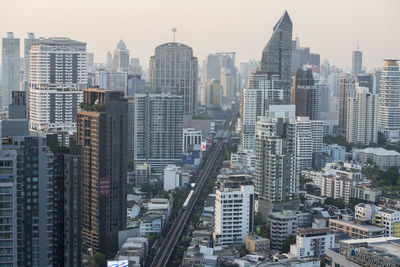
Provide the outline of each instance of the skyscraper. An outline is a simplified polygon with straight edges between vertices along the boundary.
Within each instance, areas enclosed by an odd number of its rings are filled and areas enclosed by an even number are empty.
[[[296,131],[297,141],[296,139],[297,150],[297,158],[299,171],[301,171],[312,167],[313,152],[318,152],[322,150],[323,140],[323,121],[317,120],[311,120],[307,117],[297,117],[296,126],[297,126]]]
[[[317,107],[318,101],[317,97],[318,97],[317,87],[314,81],[312,70],[308,69],[305,71],[298,69],[294,80],[292,96],[293,99],[291,103],[296,105],[296,116],[309,117],[310,120],[317,120]]]
[[[120,40],[115,50],[114,51],[113,66],[113,70],[116,71],[121,71],[128,72],[129,70],[129,51],[126,46],[124,42],[121,40]]]
[[[283,99],[284,95],[283,89],[281,87],[281,82],[277,74],[271,74],[261,71],[256,71],[251,76],[247,87],[243,90],[241,102],[241,143],[243,149],[255,149],[255,127],[258,116],[264,116],[266,111],[270,105],[281,103]]]
[[[292,41],[292,29],[293,25],[291,20],[286,10],[280,19],[276,24],[273,29],[273,33],[270,39],[264,49],[262,53],[261,68],[264,71],[278,74],[281,81],[281,85],[284,93],[283,104],[291,104],[291,63]]]
[[[30,68],[30,51],[32,43],[39,40],[40,39],[35,38],[35,37],[34,33],[27,33],[28,37],[24,39],[24,90],[27,91],[28,91],[28,87]]]
[[[183,97],[170,94],[148,94],[136,94],[134,102],[134,156],[135,167],[147,163],[155,173],[162,173],[165,167],[170,164],[175,165],[180,165],[182,159],[183,119]]]
[[[1,104],[2,109],[8,109],[8,106],[11,102],[11,92],[20,90],[20,42],[19,38],[14,38],[14,34],[11,32],[7,32],[7,38],[2,38],[2,81]]]
[[[197,93],[198,65],[197,58],[193,56],[193,49],[183,44],[173,42],[160,45],[161,46],[156,47],[154,56],[151,57],[150,62],[150,81],[154,90],[156,93],[165,92],[171,92],[181,96],[183,96],[184,110],[184,115],[194,115],[197,110]]]
[[[355,95],[355,84],[356,82],[354,76],[346,74],[340,76],[339,93],[339,121],[338,130],[339,134],[345,137],[346,136],[347,118],[347,99],[350,97],[354,97]]]
[[[387,59],[384,65],[381,77],[380,92],[379,91],[380,100],[378,120],[378,130],[384,134],[385,138],[392,142],[398,142],[400,139],[400,73],[398,61],[399,60]]]
[[[352,52],[352,74],[357,76],[358,75],[362,73],[362,52],[358,50]]]
[[[271,202],[276,202],[290,200],[297,196],[299,183],[298,178],[298,174],[296,144],[296,132],[295,109],[295,105],[270,105],[268,115],[260,118],[256,125],[256,158],[255,181],[255,191],[261,199]]]
[[[82,90],[86,88],[88,79],[87,67],[86,44],[82,42],[75,41],[68,38],[54,37],[55,38],[42,39],[31,44],[30,59],[29,103],[29,114],[30,128],[35,131],[52,132],[59,132],[76,131],[76,116],[79,103],[82,103],[83,95]]]
[[[124,230],[126,226],[126,213],[127,155],[127,100],[121,97],[121,92],[107,91],[96,88],[84,89],[84,100],[82,110],[78,112],[77,142],[82,144],[83,173],[82,178],[82,249],[85,254],[90,247],[94,252],[103,252],[116,251],[115,239],[119,230]]]
[[[370,92],[369,88],[357,86],[355,97],[349,97],[347,100],[347,120],[346,141],[350,143],[366,145],[377,142],[377,118],[378,104],[379,100],[377,95]]]

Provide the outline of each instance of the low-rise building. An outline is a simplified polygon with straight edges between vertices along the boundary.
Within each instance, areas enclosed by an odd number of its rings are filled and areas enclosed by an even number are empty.
[[[149,211],[158,210],[164,210],[166,214],[166,219],[168,219],[170,215],[172,207],[172,201],[169,199],[156,198],[153,198],[147,203],[148,207],[147,207]]]
[[[346,149],[344,146],[342,146],[335,144],[328,144],[330,145],[325,145],[322,147],[322,151],[328,154],[334,162],[341,161],[341,162],[345,161],[345,157]]]
[[[340,242],[340,248],[328,249],[325,259],[326,265],[328,267],[335,267],[339,266],[352,267],[366,266],[371,267],[394,266],[399,266],[400,258],[400,238],[390,237],[383,237],[380,238],[356,239],[344,240]]]
[[[296,212],[289,210],[284,210],[280,212],[272,212],[268,214],[268,219],[270,226],[270,231],[271,249],[281,250],[284,243],[289,236],[296,236],[298,229],[298,225]]]
[[[163,180],[164,190],[166,191],[173,190],[180,187],[181,173],[181,169],[179,166],[173,165],[167,165],[164,170],[164,176]]]
[[[318,258],[325,255],[327,249],[334,247],[335,243],[335,234],[330,232],[329,228],[325,228],[317,229],[311,228],[300,230],[296,238],[296,244],[290,246],[290,255],[297,259],[313,257]]]
[[[400,153],[396,151],[392,150],[387,150],[383,148],[379,147],[371,147],[359,150],[357,159],[361,162],[364,163],[368,163],[370,162],[374,164],[380,168],[385,170],[391,167],[400,167]]]
[[[127,238],[127,239],[118,252],[118,256],[117,256],[119,261],[124,260],[128,260],[128,266],[144,266],[145,260],[147,258],[148,252],[148,239],[143,237],[133,237],[131,238]]]
[[[247,249],[252,253],[257,252],[261,252],[268,253],[270,249],[270,240],[267,238],[262,237],[254,234],[250,234],[246,236],[246,249]]]
[[[380,197],[382,194],[382,190],[378,189],[374,189],[366,187],[355,186],[351,186],[350,191],[350,198],[356,199],[357,200],[361,200],[367,203],[376,203],[379,201]]]
[[[154,210],[146,213],[140,220],[140,225],[139,227],[141,236],[147,236],[150,234],[160,234],[165,224],[166,220],[166,215],[165,211],[161,210]]]
[[[382,237],[385,235],[385,231],[384,227],[382,227],[370,224],[366,220],[358,219],[351,220],[341,219],[329,219],[329,228],[333,231],[340,231],[354,238],[360,239],[365,238],[373,238]]]

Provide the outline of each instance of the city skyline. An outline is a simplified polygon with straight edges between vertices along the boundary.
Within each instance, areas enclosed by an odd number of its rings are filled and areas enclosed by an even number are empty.
[[[382,67],[384,58],[399,58],[400,37],[386,34],[383,29],[389,24],[393,32],[400,31],[400,26],[396,21],[396,12],[400,7],[400,3],[396,1],[387,1],[383,7],[379,1],[337,1],[329,3],[316,1],[299,2],[295,1],[263,2],[255,0],[245,3],[232,3],[228,1],[188,3],[179,0],[171,1],[147,1],[140,4],[140,12],[135,12],[138,3],[113,2],[112,6],[105,1],[96,2],[88,1],[78,5],[82,7],[77,9],[74,1],[60,11],[47,0],[41,0],[40,4],[27,2],[22,5],[16,2],[9,2],[1,4],[3,12],[0,17],[0,32],[3,38],[7,32],[14,32],[16,38],[24,39],[27,32],[34,32],[37,37],[67,36],[87,43],[88,51],[95,53],[95,62],[105,62],[107,51],[112,51],[120,39],[124,40],[133,57],[138,57],[143,65],[147,68],[155,47],[173,40],[172,28],[177,27],[176,41],[192,47],[199,61],[205,59],[206,55],[218,51],[237,51],[238,62],[249,61],[252,57],[260,61],[262,48],[272,33],[272,27],[286,9],[294,23],[293,38],[300,37],[300,46],[309,46],[312,52],[321,54],[321,61],[327,58],[331,63],[347,70],[351,70],[351,52],[359,46],[363,54],[364,67],[368,69]],[[211,26],[203,22],[206,16],[210,18],[217,18]],[[204,15],[194,19],[191,10]],[[94,12],[90,13],[91,20],[86,19],[91,8]],[[147,23],[149,14],[152,16],[152,23]],[[48,23],[49,20],[58,21],[63,23]],[[115,12],[119,12],[119,16],[114,16]],[[71,20],[70,14],[75,14]],[[208,8],[212,3],[213,9]],[[347,8],[342,8],[344,3]],[[312,15],[308,10],[313,10]]]

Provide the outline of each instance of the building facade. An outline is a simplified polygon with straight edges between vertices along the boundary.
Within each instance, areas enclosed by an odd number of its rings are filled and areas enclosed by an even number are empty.
[[[156,93],[165,92],[171,92],[183,97],[184,115],[193,115],[197,112],[198,66],[197,58],[193,56],[193,49],[183,44],[172,42],[174,43],[167,43],[156,47],[154,56],[151,57],[150,62],[150,81],[154,90]]]
[[[77,140],[82,146],[83,173],[82,178],[82,245],[83,253],[87,253],[89,248],[95,252],[117,251],[115,245],[112,241],[120,230],[125,230],[127,214],[126,209],[127,201],[126,197],[127,179],[127,100],[121,97],[120,92],[107,91],[96,88],[84,89],[84,104],[78,114],[78,123]]]
[[[82,42],[75,41],[68,38],[55,38],[41,39],[31,44],[30,57],[29,104],[29,119],[30,129],[35,131],[50,132],[76,132],[76,118],[79,105],[83,100],[83,91],[87,86],[88,78],[87,67],[86,44]]]
[[[11,104],[11,91],[19,91],[20,87],[20,38],[14,38],[14,33],[8,31],[7,38],[2,38],[2,84],[1,101],[1,105],[2,109],[8,109],[8,105]]]

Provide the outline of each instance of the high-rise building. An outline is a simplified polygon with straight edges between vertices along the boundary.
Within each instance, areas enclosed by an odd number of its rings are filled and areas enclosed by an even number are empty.
[[[272,202],[278,202],[292,199],[297,196],[299,183],[298,176],[296,137],[295,105],[271,105],[266,116],[262,117],[257,121],[255,134],[256,146],[255,190],[260,198]]]
[[[291,62],[292,40],[292,29],[293,25],[291,20],[286,10],[280,19],[276,24],[273,29],[273,33],[270,39],[262,52],[261,69],[266,72],[278,74],[281,81],[281,84],[284,95],[283,98],[283,104],[291,104]]]
[[[159,174],[163,173],[165,167],[170,164],[175,165],[180,165],[182,158],[183,122],[183,97],[170,94],[136,94],[134,97],[134,126],[134,158],[135,166],[142,165],[146,162],[151,166],[152,171]]]
[[[370,93],[372,94],[376,94],[376,83],[375,79],[376,79],[374,74],[360,74],[358,75],[357,76],[357,82],[359,87],[366,87],[368,88]]]
[[[296,39],[292,41],[292,50],[291,69],[292,75],[295,75],[298,69],[303,69],[304,64],[305,65],[311,65],[319,69],[320,63],[320,54],[310,53],[310,48],[306,47],[300,47],[300,45],[299,38],[296,38]]]
[[[313,167],[312,166],[312,160],[314,152],[318,152],[322,150],[323,142],[323,121],[315,120],[311,120],[307,117],[297,117],[296,123],[297,127],[296,131],[297,137],[296,146],[298,165],[299,171]]]
[[[264,116],[266,111],[270,105],[281,103],[283,99],[284,95],[283,89],[281,87],[281,82],[277,74],[271,74],[260,71],[256,71],[250,77],[248,86],[243,90],[241,102],[241,144],[243,149],[255,149],[255,127],[258,116]]]
[[[113,65],[113,69],[116,71],[121,71],[128,72],[129,70],[129,51],[126,46],[124,42],[121,39],[117,45],[117,47],[114,51]]]
[[[150,62],[150,81],[155,93],[166,92],[171,92],[181,96],[183,96],[184,110],[184,115],[194,115],[197,110],[197,97],[198,67],[197,58],[193,56],[193,49],[183,44],[173,42],[160,45],[161,46],[156,47],[154,56],[151,57]]]
[[[96,88],[84,89],[84,100],[82,110],[78,112],[77,142],[82,144],[82,159],[83,163],[82,186],[82,245],[83,253],[87,253],[89,249],[102,252],[116,251],[117,247],[115,242],[118,231],[126,229],[126,214],[127,157],[127,100],[121,96],[120,92],[103,90]]]
[[[60,266],[64,265],[67,266],[76,267],[81,266],[82,258],[82,233],[81,229],[82,209],[82,162],[81,145],[76,143],[74,138],[70,137],[67,148],[63,143],[58,141],[58,134],[51,134],[47,136],[47,144],[53,153],[53,180],[56,185],[53,189],[56,193],[53,201],[54,209],[54,217],[53,224],[59,231],[53,233],[56,250],[59,254],[55,259],[57,262],[53,261],[53,265]]]
[[[347,75],[341,75],[340,78],[339,99],[339,121],[338,130],[339,134],[345,137],[346,136],[347,118],[347,101],[349,97],[354,97],[355,95],[355,86],[356,82],[354,76],[345,74]]]
[[[76,116],[79,105],[83,99],[82,90],[87,87],[88,77],[87,66],[86,43],[75,41],[68,38],[55,37],[41,40],[31,43],[30,58],[29,104],[29,117],[30,129],[35,131],[52,132],[72,132],[76,131]]]
[[[8,106],[11,102],[11,91],[19,91],[20,87],[20,42],[19,38],[14,38],[14,34],[11,32],[7,32],[7,38],[2,38],[2,84],[1,101],[1,105],[2,109],[8,109]]]
[[[352,52],[352,74],[356,76],[362,73],[362,52],[358,50]]]
[[[384,134],[385,138],[392,142],[398,142],[400,139],[400,72],[399,67],[398,60],[385,60],[385,62],[381,77],[381,82],[379,95],[380,99],[378,121],[378,130]]]
[[[296,104],[296,116],[307,117],[311,120],[316,120],[317,116],[318,96],[317,87],[314,81],[313,74],[311,69],[307,69],[307,71],[305,71],[298,69],[295,76],[294,80],[292,96],[292,104]]]
[[[179,166],[173,165],[167,165],[164,170],[163,183],[163,187],[165,191],[174,190],[177,188],[179,188],[181,183],[181,169]]]
[[[347,142],[357,144],[368,145],[372,143],[377,143],[377,137],[378,133],[377,124],[377,115],[379,99],[377,95],[370,92],[369,88],[365,87],[361,87],[357,86],[356,93],[355,97],[349,97],[347,101],[347,116],[346,139]]]
[[[1,202],[0,211],[0,220],[2,229],[0,233],[1,246],[0,253],[0,261],[2,266],[17,266],[18,254],[18,248],[17,213],[17,185],[18,187],[17,178],[17,152],[14,150],[6,151],[8,150],[0,150],[0,170],[2,174],[0,182],[0,198]]]
[[[230,246],[234,244],[244,244],[246,240],[246,237],[249,233],[254,232],[254,210],[255,204],[254,185],[241,185],[237,188],[228,186],[223,186],[216,190],[215,205],[215,226],[213,236],[215,244],[226,246]]]
[[[29,74],[30,70],[30,54],[31,44],[36,41],[39,41],[39,39],[35,38],[35,37],[34,33],[27,33],[28,37],[24,39],[24,90],[27,91],[28,91]]]

